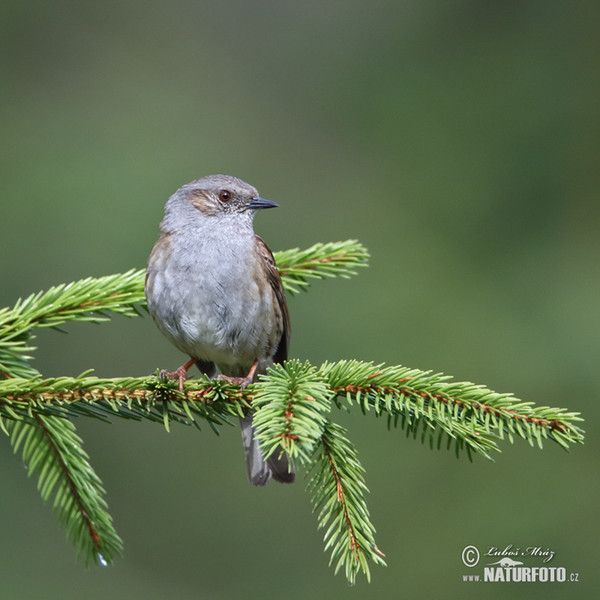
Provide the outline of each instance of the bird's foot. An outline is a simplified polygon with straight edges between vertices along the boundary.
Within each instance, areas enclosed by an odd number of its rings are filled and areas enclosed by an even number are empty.
[[[160,375],[167,378],[175,380],[175,379],[179,380],[179,391],[183,393],[183,385],[184,381],[188,378],[187,372],[191,366],[195,363],[195,359],[191,359],[186,363],[175,370],[176,371],[170,372],[165,370],[161,370]]]
[[[239,385],[242,390],[252,383],[257,367],[258,363],[258,359],[256,359],[253,364],[247,376],[243,377],[234,377],[222,374],[217,375],[216,379],[220,379],[228,382],[234,384]]]

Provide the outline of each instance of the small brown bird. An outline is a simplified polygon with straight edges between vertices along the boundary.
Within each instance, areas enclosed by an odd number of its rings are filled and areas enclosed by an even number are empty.
[[[187,376],[187,370],[194,364],[209,377],[214,377],[218,369],[223,376],[233,378],[244,386],[252,382],[256,374],[264,373],[271,364],[287,359],[290,329],[289,317],[281,279],[271,252],[263,240],[253,232],[253,220],[257,210],[279,206],[274,202],[261,198],[255,188],[241,180],[228,175],[211,175],[184,185],[172,195],[166,204],[164,217],[160,225],[161,235],[150,255],[147,269],[145,290],[149,312],[164,335],[181,351],[191,357],[187,363],[169,375],[180,380],[180,386]],[[294,468],[285,455],[272,455],[266,462],[254,437],[252,414],[240,419],[249,480],[254,485],[264,486],[271,477],[280,482],[292,483],[295,478]]]

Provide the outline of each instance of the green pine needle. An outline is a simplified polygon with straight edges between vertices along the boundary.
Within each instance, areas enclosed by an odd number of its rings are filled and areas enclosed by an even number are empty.
[[[383,554],[376,546],[374,536],[375,530],[370,521],[365,495],[368,491],[363,478],[364,471],[353,446],[346,436],[346,429],[328,420],[323,431],[320,444],[316,447],[313,458],[313,472],[307,489],[311,495],[314,511],[318,513],[318,527],[326,530],[324,538],[325,548],[331,552],[330,564],[335,563],[335,573],[343,568],[348,582],[353,584],[359,570],[363,572],[369,582],[370,573],[368,560],[375,564],[384,565]]]
[[[559,408],[552,408],[521,401],[510,394],[494,392],[484,386],[466,382],[456,382],[446,375],[398,366],[387,367],[352,360],[324,364],[321,370],[329,384],[339,397],[345,398],[348,406],[358,405],[365,414],[372,410],[376,416],[386,414],[391,424],[402,427],[410,435],[416,438],[421,427],[421,440],[440,447],[445,433],[449,448],[453,443],[458,456],[463,448],[470,457],[472,451],[491,459],[490,451],[499,451],[496,441],[507,437],[512,443],[516,435],[541,448],[543,439],[553,440],[566,449],[570,443],[583,443],[583,432],[576,424],[582,421],[579,414]]]
[[[356,273],[356,267],[363,267],[368,265],[369,254],[365,247],[355,240],[349,240],[344,242],[324,243],[318,243],[305,250],[294,249],[273,253],[286,291],[295,294],[302,290],[306,290],[310,284],[310,279],[319,279],[335,277],[347,278]]]
[[[94,471],[71,422],[54,416],[37,414],[34,418],[12,421],[8,428],[14,452],[22,451],[23,460],[28,469],[28,475],[38,474],[38,489],[43,500],[47,501],[54,495],[53,507],[57,514],[61,525],[66,529],[67,536],[87,564],[94,563],[105,566],[111,564],[116,556],[121,554],[123,544],[115,530],[104,497],[105,491],[99,478]]]
[[[284,365],[275,365],[270,369],[268,377],[261,377],[261,381],[253,386],[256,391],[252,404],[256,411],[253,419],[257,437],[266,458],[278,450],[305,464],[311,459],[316,444],[320,441],[331,406],[332,393],[315,367],[306,362],[291,360]]]

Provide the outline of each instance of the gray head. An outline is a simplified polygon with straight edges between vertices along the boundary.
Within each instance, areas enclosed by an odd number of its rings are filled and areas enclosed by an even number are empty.
[[[165,207],[165,217],[162,224],[163,230],[168,230],[173,226],[181,224],[182,220],[187,223],[191,223],[208,218],[232,218],[244,221],[251,224],[256,210],[278,206],[277,204],[259,196],[256,188],[235,177],[226,175],[210,175],[184,185],[171,196]]]

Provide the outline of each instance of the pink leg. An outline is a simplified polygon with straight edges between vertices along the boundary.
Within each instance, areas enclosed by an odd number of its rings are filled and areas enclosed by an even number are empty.
[[[258,359],[255,359],[247,376],[245,377],[233,377],[222,374],[217,376],[217,378],[236,384],[240,385],[242,390],[246,388],[253,380],[258,364]]]
[[[196,363],[196,359],[191,358],[190,360],[183,365],[179,367],[173,372],[169,372],[165,370],[161,371],[161,374],[171,379],[179,379],[179,388],[180,392],[183,392],[183,382],[188,378],[187,372],[192,365]]]

